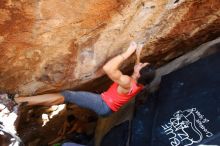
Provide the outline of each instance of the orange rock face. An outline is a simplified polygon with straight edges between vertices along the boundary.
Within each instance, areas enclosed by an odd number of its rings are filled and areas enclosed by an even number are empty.
[[[183,0],[156,0],[152,1],[144,0],[138,0],[134,1],[128,0],[82,0],[78,1],[70,0],[63,1],[57,0],[0,0],[0,91],[4,92],[19,93],[25,95],[37,94],[75,88],[79,86],[103,75],[101,68],[107,60],[125,50],[131,40],[139,41],[145,43],[145,47],[142,54],[142,59],[158,65],[162,64],[209,40],[213,39],[220,35],[220,0],[195,0],[191,1]],[[133,57],[124,64],[127,66],[135,59]]]

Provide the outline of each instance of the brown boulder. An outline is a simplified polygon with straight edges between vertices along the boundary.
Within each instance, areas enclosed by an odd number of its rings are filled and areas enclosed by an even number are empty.
[[[220,33],[220,0],[194,0],[190,1],[182,0],[157,0],[153,1],[141,0],[132,1],[128,0],[83,0],[79,1],[69,0],[65,1],[53,0],[18,0],[14,1],[10,0],[2,0],[0,3],[0,72],[0,91],[27,95],[58,91],[66,89],[72,89],[97,78],[103,76],[102,65],[109,59],[125,50],[131,40],[139,41],[145,43],[145,47],[141,59],[149,61],[157,65],[161,65],[176,57],[201,44],[217,37]],[[125,68],[135,60],[132,58],[125,63]]]

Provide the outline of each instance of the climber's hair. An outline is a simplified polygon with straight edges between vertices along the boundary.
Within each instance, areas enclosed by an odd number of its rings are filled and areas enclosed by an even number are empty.
[[[144,67],[139,71],[140,75],[140,76],[137,81],[138,84],[141,84],[145,86],[146,85],[151,83],[155,77],[156,73],[155,71],[155,67],[152,65],[150,64]]]

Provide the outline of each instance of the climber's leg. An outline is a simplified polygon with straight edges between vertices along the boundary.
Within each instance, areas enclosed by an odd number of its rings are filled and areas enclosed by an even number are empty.
[[[61,93],[64,97],[64,102],[67,103],[74,103],[81,107],[86,108],[92,110],[98,114],[98,115],[103,116],[109,115],[112,111],[111,110],[105,102],[104,102],[99,94],[91,93],[92,92],[75,91],[65,91]]]
[[[50,106],[59,104],[63,104],[64,102],[64,97],[59,93],[55,93],[53,94],[46,94],[34,96],[24,97],[20,97],[14,98],[16,103],[23,103],[27,102],[27,105],[39,105]]]

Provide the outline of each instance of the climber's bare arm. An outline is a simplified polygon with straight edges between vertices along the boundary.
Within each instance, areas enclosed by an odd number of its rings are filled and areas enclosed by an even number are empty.
[[[131,84],[131,77],[123,74],[122,73],[119,69],[120,66],[122,62],[131,56],[135,51],[137,47],[137,44],[135,42],[131,42],[131,43],[127,50],[123,53],[113,58],[109,61],[103,66],[103,69],[110,79],[117,83],[123,88],[125,89],[129,89]]]
[[[136,54],[136,58],[137,56],[136,60],[136,64],[139,64],[140,62],[140,57],[143,47],[144,44],[140,43],[139,43],[137,47]]]
[[[55,94],[47,94],[34,96],[24,97],[19,97],[15,98],[15,102],[18,103],[23,103],[27,102],[27,105],[37,105],[50,106],[54,105],[63,104],[64,102],[64,98],[61,94],[57,93],[53,93]]]

